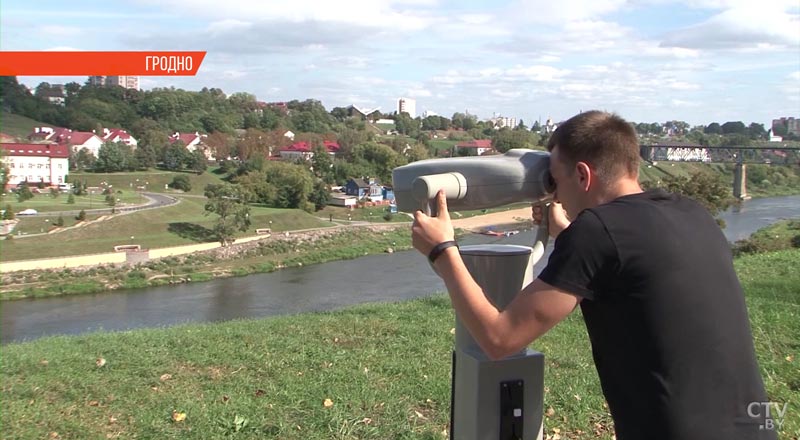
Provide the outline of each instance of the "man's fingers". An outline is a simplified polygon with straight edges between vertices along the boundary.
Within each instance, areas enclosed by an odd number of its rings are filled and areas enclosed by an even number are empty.
[[[437,216],[443,218],[449,218],[449,213],[447,209],[447,204],[445,191],[442,188],[437,194],[437,199],[438,209]]]

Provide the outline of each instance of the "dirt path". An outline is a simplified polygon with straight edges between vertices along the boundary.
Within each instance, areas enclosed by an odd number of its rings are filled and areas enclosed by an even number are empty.
[[[486,227],[496,225],[517,225],[521,227],[532,227],[531,216],[531,208],[522,208],[461,219],[453,218],[452,220],[454,227],[470,231],[476,232]]]

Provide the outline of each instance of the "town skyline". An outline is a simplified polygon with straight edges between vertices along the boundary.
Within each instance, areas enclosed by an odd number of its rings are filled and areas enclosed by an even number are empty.
[[[737,0],[627,1],[623,0],[546,2],[515,0],[488,7],[472,2],[420,0],[345,1],[334,5],[314,0],[302,0],[289,9],[264,2],[233,0],[220,9],[209,2],[177,0],[104,3],[80,1],[66,5],[48,0],[35,11],[19,0],[0,4],[0,50],[205,50],[209,52],[196,77],[140,77],[140,89],[172,86],[189,90],[217,87],[226,93],[247,92],[266,102],[317,99],[328,109],[353,105],[389,112],[396,110],[398,97],[414,98],[418,115],[429,110],[443,116],[467,112],[485,120],[497,114],[522,120],[529,126],[535,121],[562,121],[583,110],[596,109],[612,111],[634,122],[685,121],[692,125],[731,121],[758,122],[768,127],[774,118],[800,115],[800,7],[793,1],[768,0],[756,6]],[[22,84],[85,82],[87,77],[18,77]]]

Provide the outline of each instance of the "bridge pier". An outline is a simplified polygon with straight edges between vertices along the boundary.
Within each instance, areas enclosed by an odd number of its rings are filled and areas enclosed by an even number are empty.
[[[736,163],[734,175],[733,190],[734,197],[741,200],[749,198],[746,191],[746,164],[742,163]]]

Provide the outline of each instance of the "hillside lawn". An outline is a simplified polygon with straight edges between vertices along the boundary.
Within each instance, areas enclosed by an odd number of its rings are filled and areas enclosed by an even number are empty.
[[[438,294],[425,299],[391,304],[369,304],[338,311],[210,324],[191,324],[169,328],[48,338],[0,347],[2,363],[1,423],[5,439],[155,438],[160,439],[219,439],[231,437],[246,439],[446,439],[449,422],[453,311],[446,296]],[[779,438],[800,437],[800,420],[795,413],[800,404],[800,271],[800,249],[740,257],[734,262],[746,293],[756,352],[770,401],[789,406]],[[613,425],[600,388],[582,318],[578,310],[531,346],[545,354],[545,438],[580,439],[612,439]]]
[[[139,211],[127,214],[119,214],[105,220],[78,228],[48,235],[0,241],[0,261],[11,261],[108,252],[112,252],[115,245],[135,243],[145,248],[157,248],[216,241],[210,231],[218,217],[214,214],[205,215],[205,198],[184,196],[178,196],[182,202],[169,207]],[[280,209],[252,206],[250,215],[251,225],[247,231],[240,232],[236,236],[254,236],[256,228],[271,228],[274,232],[331,226],[329,222],[325,222],[301,210]],[[20,217],[21,222],[42,222],[42,217]]]
[[[51,124],[43,123],[27,117],[3,111],[0,114],[0,132],[14,136],[21,139],[24,142],[28,135],[33,132],[34,127],[41,127],[45,126],[50,127],[55,127]]]

